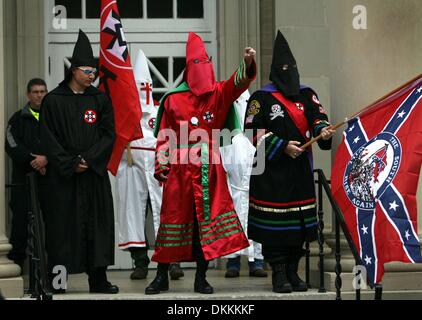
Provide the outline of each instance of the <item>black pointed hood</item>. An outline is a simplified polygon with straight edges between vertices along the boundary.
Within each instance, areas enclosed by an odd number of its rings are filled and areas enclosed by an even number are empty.
[[[291,97],[299,95],[300,89],[300,80],[299,73],[297,67],[296,61],[291,51],[287,41],[283,35],[279,30],[277,36],[275,40],[273,51],[273,58],[272,62],[270,75],[270,79],[282,94],[287,97]]]
[[[75,45],[71,60],[71,66],[67,73],[63,82],[67,83],[70,81],[72,74],[71,70],[75,67],[85,66],[89,66],[95,68],[97,67],[94,57],[92,47],[90,42],[87,36],[83,31],[79,29],[79,33],[77,41]]]
[[[85,33],[80,29],[77,41],[75,45],[72,57],[72,67],[89,66],[95,68],[96,65],[91,44],[88,38]]]

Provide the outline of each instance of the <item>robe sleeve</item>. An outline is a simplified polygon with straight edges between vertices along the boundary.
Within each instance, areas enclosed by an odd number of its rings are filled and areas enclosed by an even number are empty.
[[[62,116],[54,109],[55,103],[51,97],[47,95],[44,99],[41,107],[40,118],[40,137],[41,143],[46,152],[46,155],[50,162],[58,171],[62,176],[70,178],[74,173],[76,168],[80,162],[81,158],[75,155],[69,154],[62,146],[57,139],[55,134],[61,128],[57,128],[57,121],[54,121],[56,117]]]
[[[245,118],[245,129],[253,130],[253,143],[257,150],[257,152],[264,152],[265,156],[268,161],[279,161],[284,155],[284,151],[288,143],[288,141],[268,130],[268,123],[269,111],[265,104],[265,94],[259,93],[255,93],[250,98],[247,106]]]
[[[242,93],[248,89],[251,83],[256,77],[256,64],[254,60],[248,69],[244,60],[242,60],[239,67],[232,75],[228,80],[222,81],[218,83],[216,102],[217,110],[216,109],[217,114],[222,116],[225,119],[228,112],[232,104]]]
[[[20,123],[19,118],[21,117],[20,112],[16,112],[10,119],[7,126],[6,135],[5,148],[7,153],[12,159],[14,161],[18,163],[27,164],[35,158],[31,154],[30,148],[23,143],[23,139],[22,134],[20,128]]]
[[[113,146],[115,138],[114,115],[113,108],[110,100],[105,96],[100,96],[97,100],[100,106],[101,113],[99,119],[98,130],[100,139],[89,149],[81,154],[81,156],[88,164],[89,168],[90,168],[99,175],[102,176],[107,173],[107,165],[110,159],[113,150]]]
[[[308,89],[304,93],[308,101],[308,106],[307,115],[309,126],[310,124],[311,131],[314,137],[318,136],[323,128],[330,126],[327,115],[324,108],[321,104],[316,93]],[[318,146],[323,150],[330,150],[332,143],[332,139],[327,140],[319,139],[318,142]]]
[[[161,173],[167,174],[170,170],[170,157],[169,142],[169,138],[166,133],[165,129],[169,128],[166,110],[166,108],[168,101],[168,97],[164,102],[164,108],[161,117],[160,125],[158,129],[157,137],[157,141],[155,155],[155,166],[154,177],[159,181],[163,181],[160,177]]]

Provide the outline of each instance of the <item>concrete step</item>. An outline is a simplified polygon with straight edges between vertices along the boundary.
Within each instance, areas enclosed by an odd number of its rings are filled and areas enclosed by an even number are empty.
[[[271,272],[268,272],[268,278],[261,278],[249,277],[248,271],[241,271],[240,277],[228,279],[224,277],[225,270],[209,270],[207,274],[207,280],[214,288],[215,293],[211,295],[198,294],[193,292],[193,288],[195,269],[184,269],[185,276],[178,280],[170,280],[170,290],[157,295],[145,295],[144,291],[146,287],[153,279],[155,275],[155,270],[151,270],[146,280],[131,280],[129,278],[131,271],[108,271],[108,277],[109,281],[114,284],[119,286],[120,290],[119,294],[114,295],[98,294],[89,294],[88,289],[87,276],[84,274],[74,275],[70,275],[68,283],[68,288],[65,294],[54,295],[54,300],[335,300],[335,292],[323,293],[318,293],[316,289],[312,289],[307,292],[300,293],[296,292],[288,294],[279,294],[272,292],[271,277]],[[21,298],[24,299],[29,299],[28,295]]]
[[[89,294],[88,289],[87,276],[84,274],[72,275],[69,277],[68,288],[66,294],[54,295],[54,300],[168,300],[256,300],[283,300],[287,301],[300,300],[336,300],[336,294],[334,290],[324,293],[318,293],[318,289],[311,289],[307,292],[301,293],[296,292],[288,294],[279,294],[272,292],[271,277],[271,271],[268,271],[268,278],[261,278],[249,277],[247,270],[241,270],[239,278],[234,278],[228,279],[224,277],[225,270],[210,269],[207,274],[207,279],[214,288],[215,293],[211,295],[204,295],[193,292],[193,286],[195,271],[194,269],[184,269],[185,276],[178,280],[170,280],[170,290],[157,295],[144,295],[145,288],[154,278],[156,271],[151,269],[146,280],[130,280],[130,271],[113,270],[108,272],[109,281],[119,286],[121,292],[115,295],[95,294]],[[390,291],[385,290],[383,293],[383,300],[422,300],[422,290],[412,290]],[[343,300],[355,300],[355,292],[345,288],[346,291],[342,291],[341,296]],[[361,300],[374,300],[374,291],[370,290],[366,290],[361,293]],[[27,294],[19,299],[27,300],[31,299]],[[27,286],[27,277],[25,277],[25,283]]]

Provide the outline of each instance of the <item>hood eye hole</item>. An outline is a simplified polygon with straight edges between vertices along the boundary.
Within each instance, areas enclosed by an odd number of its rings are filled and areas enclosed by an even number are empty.
[[[290,67],[287,65],[283,65],[282,68],[283,71],[285,71]]]
[[[195,59],[194,62],[196,64],[198,64],[200,62],[199,59]]]

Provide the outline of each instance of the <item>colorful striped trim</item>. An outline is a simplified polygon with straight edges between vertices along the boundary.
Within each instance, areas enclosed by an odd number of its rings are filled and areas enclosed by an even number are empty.
[[[269,154],[270,153],[274,146],[277,142],[277,138],[278,139],[276,136],[272,136],[269,143],[268,147],[266,147],[266,154],[267,158]]]
[[[177,147],[179,149],[185,149],[197,147],[202,147],[203,144],[207,144],[205,143],[197,143],[193,144],[178,144]]]
[[[281,203],[272,202],[260,200],[258,200],[250,196],[249,201],[250,199],[250,202],[257,204],[265,205],[277,207],[286,207],[295,205],[298,206],[298,205],[311,204],[316,202],[316,198],[313,198],[305,200],[289,202]]]
[[[208,144],[204,143],[201,148],[201,152],[202,164],[201,168],[202,176],[201,181],[202,179],[202,188],[203,202],[204,218],[206,221],[210,220],[210,206],[209,183],[209,155]]]
[[[203,225],[211,225],[231,215],[237,214],[236,213],[235,211],[232,211],[222,214],[210,221],[207,221],[199,222],[199,224],[201,227],[201,229]]]
[[[177,241],[188,240],[192,240],[193,235],[191,234],[192,235],[180,236],[167,236],[159,235],[157,236],[157,240],[168,241],[173,241],[171,240]]]
[[[285,209],[279,209],[264,207],[259,206],[253,203],[250,203],[250,207],[251,207],[257,210],[265,212],[278,213],[282,213],[297,212],[311,209],[316,208],[316,204],[308,205],[306,206],[296,207]]]
[[[274,133],[271,132],[267,133],[259,138],[258,143],[257,141],[257,146],[256,148],[258,149],[264,140],[267,139],[267,138],[272,136],[273,134]]]
[[[193,228],[182,230],[166,230],[160,227],[159,234],[168,234],[172,235],[179,234],[187,233],[191,233],[193,232]]]
[[[241,63],[236,73],[236,75],[234,81],[236,87],[243,86],[244,83],[248,78],[246,74],[246,64],[243,58],[241,62]]]
[[[189,223],[187,224],[160,224],[160,228],[171,229],[186,229],[190,227],[192,229],[194,224],[193,223]]]
[[[192,241],[188,241],[177,243],[165,243],[158,241],[156,241],[156,246],[159,247],[178,247],[190,245],[191,246],[193,242]]]
[[[223,234],[221,234],[213,239],[201,241],[201,244],[209,244],[218,240],[222,238],[230,236],[238,233],[243,232],[243,230],[241,229],[237,229]]]
[[[146,245],[146,242],[145,241],[141,242],[138,242],[133,241],[125,243],[121,244],[118,244],[119,247],[123,247],[131,245]]]
[[[279,150],[283,143],[283,140],[279,138],[276,138],[279,140],[277,144],[273,149],[271,153],[268,158],[270,160],[272,160]]]
[[[259,141],[263,135],[267,134],[267,130],[263,129],[258,129],[256,133],[253,138],[253,144],[256,145],[257,145],[257,141]]]
[[[169,164],[169,160],[167,159],[168,160],[158,159],[158,163],[161,165],[165,165]]]
[[[203,239],[211,237],[221,232],[222,231],[226,231],[224,230],[235,228],[239,226],[240,225],[239,222],[235,221],[237,222],[231,224],[222,226],[218,228],[210,228],[210,230],[212,229],[216,230],[211,232],[206,232],[205,234],[201,234],[201,239]]]
[[[201,228],[201,232],[205,232],[213,229],[218,226],[220,226],[231,222],[235,222],[237,220],[236,217],[232,217],[234,218],[230,218],[226,220],[223,220],[217,223],[211,227]]]
[[[274,225],[290,225],[299,224],[302,222],[299,220],[291,220],[277,221],[264,219],[253,217],[255,216],[249,216],[249,221],[255,221],[256,223],[260,223]],[[312,217],[310,218],[303,219],[305,223],[315,222],[317,221],[317,217]]]
[[[249,224],[261,229],[277,231],[299,230],[303,229],[302,228],[301,226],[283,227],[270,227],[254,223],[253,221],[249,221]],[[317,226],[318,222],[314,222],[316,223],[307,224],[306,223],[305,228],[312,228],[316,226]]]

